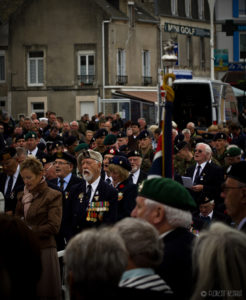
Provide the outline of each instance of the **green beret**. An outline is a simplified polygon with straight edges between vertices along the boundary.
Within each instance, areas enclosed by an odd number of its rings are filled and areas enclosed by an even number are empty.
[[[35,138],[36,140],[37,136],[36,132],[30,131],[26,133],[28,134],[25,135],[25,140],[28,140],[30,138]]]
[[[225,151],[225,157],[235,157],[241,155],[241,149],[237,147],[233,147],[229,148],[229,149]]]
[[[85,143],[83,143],[79,144],[79,145],[75,147],[74,151],[77,152],[82,151],[80,150],[86,149],[86,151],[89,147],[89,145]]]
[[[110,134],[106,136],[104,140],[104,145],[111,145],[115,144],[117,139],[115,135],[111,134]]]
[[[182,185],[175,181],[168,178],[164,178],[154,178],[145,180],[139,187],[138,195],[147,198],[178,209],[185,210],[190,210],[196,208],[196,204],[194,200],[186,189]]]

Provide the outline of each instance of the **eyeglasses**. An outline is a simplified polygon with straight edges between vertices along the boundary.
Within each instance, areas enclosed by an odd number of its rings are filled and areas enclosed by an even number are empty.
[[[246,188],[246,186],[233,187],[227,186],[224,182],[221,186],[222,193],[223,192],[227,192],[228,190],[237,189]]]
[[[57,162],[56,161],[52,164],[55,165],[60,165],[58,166],[69,164],[71,163],[65,162],[59,162],[61,161]]]
[[[199,149],[195,149],[194,152],[202,153],[203,151]]]

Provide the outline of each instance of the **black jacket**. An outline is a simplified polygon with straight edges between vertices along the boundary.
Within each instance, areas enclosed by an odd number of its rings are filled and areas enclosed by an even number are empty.
[[[68,205],[64,223],[66,240],[69,240],[73,236],[78,233],[83,229],[92,227],[96,227],[102,224],[111,224],[117,221],[117,199],[118,195],[116,189],[109,185],[101,178],[95,192],[92,201],[92,205],[97,208],[93,210],[93,214],[94,220],[88,218],[88,208],[85,201],[84,196],[86,193],[86,181],[82,179],[80,183],[76,185],[72,188],[68,198]],[[108,206],[108,211],[105,210],[106,205]],[[92,214],[90,216],[92,219]]]

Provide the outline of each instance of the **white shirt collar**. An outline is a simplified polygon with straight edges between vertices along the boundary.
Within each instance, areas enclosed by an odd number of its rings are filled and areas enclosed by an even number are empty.
[[[246,217],[244,217],[240,222],[238,226],[238,230],[242,230],[241,229],[246,222]]]
[[[96,191],[96,190],[101,178],[101,176],[99,176],[94,182],[90,184],[92,188],[91,193],[90,202],[92,201],[94,194]],[[89,184],[86,180],[86,191],[87,189],[87,188]]]
[[[132,173],[132,177],[134,185],[135,183],[136,185],[139,177],[140,171],[140,170],[139,168],[136,172]]]
[[[37,146],[34,150],[30,151],[29,149],[28,151],[29,156],[30,155],[36,156],[36,155],[38,151],[38,147]],[[29,155],[30,152],[32,153],[30,154]]]

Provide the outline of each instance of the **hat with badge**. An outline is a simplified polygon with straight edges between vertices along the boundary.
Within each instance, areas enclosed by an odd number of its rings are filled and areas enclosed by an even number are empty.
[[[83,143],[79,144],[78,146],[76,146],[74,150],[75,152],[76,153],[82,150],[87,150],[89,147],[89,145],[85,143]]]
[[[30,138],[35,138],[36,140],[37,136],[36,132],[30,131],[26,133],[28,134],[25,135],[25,141],[26,141]]]
[[[140,140],[151,136],[150,135],[150,134],[148,130],[144,130],[142,131],[141,131],[139,135],[136,137]]]
[[[12,147],[7,147],[3,149],[0,154],[0,161],[5,161],[12,158],[16,155],[16,149]]]
[[[180,133],[182,134],[179,134],[175,137],[174,142],[174,144],[178,144],[183,141],[184,141],[184,134]]]
[[[215,134],[213,140],[216,141],[220,139],[227,140],[227,135],[223,132],[219,132]]]
[[[120,156],[115,156],[110,160],[109,164],[114,164],[119,166],[127,170],[127,171],[131,171],[131,167],[130,163],[127,158],[128,157]]]
[[[117,138],[118,140],[118,138],[122,138],[127,137],[126,133],[122,131],[118,133]]]
[[[135,151],[130,151],[127,155],[128,159],[130,157],[142,157],[142,156],[138,150],[133,150]]]
[[[54,162],[55,159],[54,158],[52,155],[48,155],[44,153],[43,152],[43,157],[39,159],[42,164],[45,165],[47,163]]]
[[[102,128],[98,130],[97,131],[94,135],[95,139],[101,138],[102,137],[106,137],[108,135],[108,131],[104,128]]]
[[[106,150],[103,154],[103,156],[108,154],[113,155],[119,155],[119,151],[114,148],[110,148]]]
[[[89,149],[84,151],[80,154],[81,159],[85,159],[90,158],[95,160],[101,163],[102,163],[102,156],[98,151],[94,151],[94,150]]]
[[[231,147],[225,151],[225,157],[235,157],[241,155],[242,152],[240,148],[235,146],[236,147]]]
[[[206,133],[202,133],[202,137],[205,141],[207,143],[211,142],[212,140],[213,142],[214,136],[215,135],[209,132],[204,132]]]
[[[227,172],[227,177],[229,177],[241,182],[245,184],[246,184],[246,161],[240,161],[240,162],[233,164],[232,165],[228,173]]]
[[[109,146],[115,144],[117,140],[116,135],[112,134],[108,134],[105,138],[103,144],[107,146]]]
[[[57,159],[62,159],[74,165],[75,168],[77,164],[76,158],[75,160],[75,157],[70,154],[66,152],[56,152],[53,156],[53,161],[55,161]]]
[[[185,147],[188,146],[188,143],[184,141],[181,141],[181,142],[174,145],[174,154],[176,154]]]
[[[197,201],[199,205],[204,204],[211,203],[209,202],[214,201],[214,199],[206,194],[202,192]]]
[[[160,203],[166,205],[179,209],[184,210],[190,210],[196,208],[196,204],[194,200],[190,194],[183,185],[169,178],[159,177],[161,178],[154,178],[145,180],[139,185],[138,195]]]

